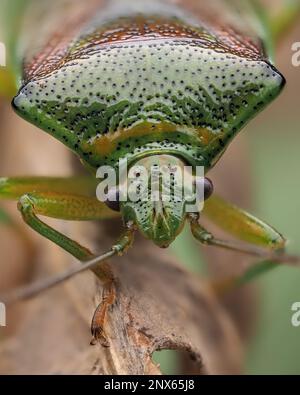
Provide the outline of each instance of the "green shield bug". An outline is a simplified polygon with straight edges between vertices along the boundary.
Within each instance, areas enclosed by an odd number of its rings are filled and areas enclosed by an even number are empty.
[[[121,161],[126,160],[129,172],[135,165],[143,166],[150,175],[148,183],[152,181],[151,169],[156,166],[163,169],[157,180],[161,193],[164,173],[171,173],[171,188],[176,184],[176,177],[169,169],[190,167],[189,182],[200,185],[203,200],[207,200],[204,211],[217,224],[241,240],[253,245],[245,245],[216,239],[199,224],[199,212],[188,212],[185,196],[165,203],[160,196],[155,203],[138,199],[134,201],[119,201],[118,184],[114,190],[114,199],[110,199],[110,190],[106,201],[102,202],[83,192],[96,184],[94,179],[70,178],[20,178],[0,180],[0,197],[18,200],[18,207],[26,223],[42,235],[55,243],[84,263],[82,267],[41,285],[19,292],[16,297],[28,297],[87,268],[95,269],[98,263],[117,253],[121,254],[131,245],[134,232],[138,230],[160,247],[168,247],[181,231],[185,223],[189,220],[193,236],[202,243],[245,252],[261,256],[263,247],[271,251],[283,249],[285,242],[283,237],[274,229],[253,216],[213,195],[213,186],[206,174],[220,158],[230,142],[246,123],[278,96],[285,83],[284,78],[269,59],[261,42],[203,12],[202,21],[171,3],[154,1],[150,5],[142,1],[121,2],[113,1],[104,8],[84,17],[77,28],[67,26],[62,34],[58,33],[31,57],[24,56],[22,83],[12,103],[16,112],[22,117],[59,140],[79,156],[82,162],[94,175],[101,166],[111,166],[117,173]],[[107,254],[97,258],[85,248],[47,225],[38,218],[38,214],[69,220],[91,220],[122,216],[125,230],[120,239]],[[92,329],[94,337],[106,344],[103,327],[106,308],[115,300],[110,274],[104,269],[100,276],[107,286],[108,294],[95,315]],[[203,178],[197,178],[194,171],[198,166],[204,169]]]

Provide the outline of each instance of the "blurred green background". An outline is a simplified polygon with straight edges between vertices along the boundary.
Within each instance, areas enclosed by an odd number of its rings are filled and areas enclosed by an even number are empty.
[[[291,79],[286,92],[274,109],[269,109],[269,118],[265,117],[263,124],[256,122],[249,131],[248,136],[250,148],[252,153],[252,167],[256,182],[255,201],[256,212],[279,229],[289,241],[288,248],[290,252],[300,254],[299,214],[300,210],[300,160],[299,149],[300,145],[299,124],[297,117],[297,91],[295,91],[294,103],[291,103],[290,91],[295,89],[294,80]],[[248,355],[248,372],[253,373],[290,374],[300,374],[300,327],[296,328],[291,325],[291,307],[293,303],[300,300],[300,273],[298,269],[284,267],[269,273],[260,280],[261,294],[260,319],[258,323],[257,334],[253,340]],[[299,89],[300,68],[298,71],[298,76],[296,83]],[[290,102],[292,107],[296,111],[291,111]]]

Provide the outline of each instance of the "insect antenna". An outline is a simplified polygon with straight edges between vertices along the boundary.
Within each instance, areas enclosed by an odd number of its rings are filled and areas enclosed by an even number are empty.
[[[16,289],[1,297],[0,294],[0,300],[8,305],[23,300],[30,299],[47,290],[56,286],[87,270],[93,270],[102,262],[116,255],[121,255],[132,245],[133,241],[135,228],[130,223],[115,245],[107,252],[101,255],[85,261],[81,261],[81,265],[69,269],[62,273],[52,277],[40,280],[28,285]],[[109,276],[111,277],[111,273],[107,273],[107,269],[103,269],[102,276],[106,277]]]
[[[33,283],[16,289],[6,294],[7,295],[0,296],[0,300],[7,305],[14,303],[18,301],[25,300],[32,298],[43,292],[56,286],[70,279],[76,275],[90,269],[94,269],[98,264],[110,258],[119,253],[118,249],[112,249],[105,254],[96,257],[90,260],[82,262],[80,266],[73,267],[56,276],[40,280]]]

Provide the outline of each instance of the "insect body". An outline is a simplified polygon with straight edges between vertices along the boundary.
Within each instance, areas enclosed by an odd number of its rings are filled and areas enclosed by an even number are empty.
[[[31,60],[26,59],[22,85],[13,101],[13,107],[19,115],[61,141],[79,156],[84,164],[95,174],[100,166],[109,165],[118,170],[119,160],[127,160],[129,170],[133,165],[142,163],[148,171],[154,165],[203,167],[207,173],[226,150],[229,143],[245,124],[277,96],[284,85],[284,79],[267,58],[261,46],[242,34],[220,25],[208,15],[204,23],[172,5],[153,2],[150,6],[143,2],[131,2],[128,9],[121,6],[125,2],[110,2],[107,8],[91,17],[68,42],[59,39],[50,52],[47,46]],[[0,195],[19,199],[19,207],[26,222],[41,234],[53,241],[82,261],[90,260],[93,256],[88,250],[42,223],[35,215],[40,214],[71,220],[89,220],[119,215],[109,208],[119,209],[127,229],[121,241],[113,248],[113,252],[121,252],[130,244],[133,231],[137,228],[160,247],[167,247],[180,232],[186,220],[190,221],[193,235],[201,242],[243,251],[243,247],[216,239],[202,228],[198,221],[198,215],[187,212],[185,199],[167,205],[148,202],[120,202],[115,208],[109,201],[105,204],[82,194],[82,180],[33,179],[3,179],[0,188]],[[216,197],[212,197],[207,203],[204,213],[228,231],[243,240],[265,247],[282,248],[285,240],[274,229],[248,214]],[[207,178],[200,180],[193,181],[203,183],[207,198],[212,194],[212,184]],[[246,251],[255,251],[249,247]]]
[[[84,163],[94,170],[103,165],[118,167],[119,159],[127,159],[129,167],[143,158],[157,154],[157,163],[163,155],[175,156],[179,165],[204,166],[206,172],[215,164],[231,140],[246,122],[278,95],[284,84],[284,78],[265,58],[262,52],[250,42],[244,42],[237,36],[228,40],[226,33],[218,33],[214,26],[194,25],[189,23],[188,17],[177,18],[178,11],[167,7],[159,14],[155,7],[150,7],[149,13],[134,12],[130,15],[114,16],[107,21],[105,15],[95,16],[67,46],[60,50],[61,56],[48,55],[41,67],[36,59],[26,65],[23,85],[13,102],[17,113],[61,141],[78,154]],[[180,221],[176,220],[177,225],[166,235],[154,230],[150,233],[154,241],[167,246],[177,235],[185,216],[183,209]],[[138,203],[133,208],[138,225],[145,235],[150,235],[144,228],[148,225],[139,220]],[[174,207],[166,211],[166,221],[172,222]],[[148,221],[153,224],[151,206],[140,209],[147,210]]]

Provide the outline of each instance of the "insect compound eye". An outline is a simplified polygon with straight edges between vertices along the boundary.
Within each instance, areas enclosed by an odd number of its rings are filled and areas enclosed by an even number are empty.
[[[200,177],[202,178],[197,178],[196,181],[197,192],[200,191],[202,192],[203,190],[203,194],[204,200],[207,200],[212,194],[214,189],[212,181],[209,178],[205,177]]]
[[[107,198],[105,201],[105,203],[111,210],[116,211],[120,211],[119,191],[117,187],[115,187],[109,190],[107,194]]]

